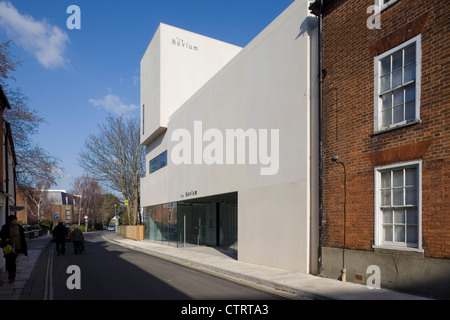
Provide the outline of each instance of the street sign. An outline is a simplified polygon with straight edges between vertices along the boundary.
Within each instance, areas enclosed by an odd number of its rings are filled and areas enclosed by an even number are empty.
[[[58,219],[59,217],[58,213],[57,215],[56,213],[54,216],[55,219]]]
[[[124,203],[127,207],[128,205],[128,200],[124,200]]]

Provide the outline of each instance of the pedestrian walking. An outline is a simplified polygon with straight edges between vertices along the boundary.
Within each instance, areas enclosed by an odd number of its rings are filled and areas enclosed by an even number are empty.
[[[8,272],[8,278],[10,283],[13,283],[15,281],[16,273],[16,260],[19,254],[21,253],[27,256],[27,245],[24,231],[23,227],[17,224],[17,217],[13,215],[7,216],[7,223],[3,225],[0,233],[0,245],[3,249],[4,256],[5,260],[5,266]]]
[[[54,228],[53,233],[55,240],[56,246],[57,256],[62,255],[64,255],[65,251],[65,246],[66,238],[68,235],[68,230],[64,225],[62,221],[60,221],[58,225]]]
[[[73,227],[72,236],[72,240],[74,248],[75,255],[81,254],[84,244],[84,237],[82,231],[79,229],[77,224],[76,223]]]

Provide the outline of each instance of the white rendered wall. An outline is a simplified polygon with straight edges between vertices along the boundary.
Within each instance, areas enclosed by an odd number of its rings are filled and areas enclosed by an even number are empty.
[[[314,81],[317,74],[313,43],[317,29],[309,16],[308,1],[297,0],[244,49],[188,100],[170,117],[166,132],[148,146],[146,162],[168,149],[168,166],[142,179],[141,186],[141,205],[146,206],[237,191],[238,195],[238,252],[239,260],[278,268],[307,273],[316,271],[318,196],[317,184],[318,180],[317,169],[311,162],[317,160],[317,98],[312,94],[317,87]],[[171,161],[171,150],[180,142],[172,141],[171,136],[178,129],[183,128],[195,135],[194,121],[201,121],[203,132],[210,128],[217,129],[225,133],[227,129],[279,129],[279,171],[274,175],[261,175],[261,164],[250,165],[190,164],[175,165]],[[184,196],[188,191],[196,191],[196,196]],[[209,144],[203,141],[203,148]]]
[[[143,105],[145,105],[144,121],[145,125],[144,131],[141,123],[141,143],[146,144],[150,142],[166,128],[170,116],[189,98],[239,52],[242,48],[217,40],[161,23],[141,61],[141,120]]]

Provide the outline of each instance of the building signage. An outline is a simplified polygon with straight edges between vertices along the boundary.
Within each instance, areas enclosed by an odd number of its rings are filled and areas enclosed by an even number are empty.
[[[173,46],[177,46],[181,48],[184,48],[188,50],[199,51],[198,47],[197,46],[187,42],[182,39],[178,37],[174,38],[172,38],[172,44]]]
[[[193,196],[196,196],[198,192],[197,190],[192,190],[194,191],[187,191],[183,194],[181,194],[181,198]]]

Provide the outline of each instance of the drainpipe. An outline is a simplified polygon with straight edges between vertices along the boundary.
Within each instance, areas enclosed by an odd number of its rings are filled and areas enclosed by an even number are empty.
[[[322,124],[323,96],[323,83],[326,76],[326,71],[323,67],[323,55],[322,51],[323,33],[323,22],[324,0],[315,0],[315,2],[310,4],[309,8],[313,14],[319,17],[319,38],[318,42],[319,62],[319,71],[320,75],[319,90],[320,94],[319,103],[319,181],[319,253],[318,255],[319,275],[323,269],[323,255],[322,234],[323,212],[323,157],[322,152],[323,148],[322,137]],[[345,253],[346,243],[346,170],[345,163],[338,161],[338,156],[333,156],[332,161],[342,165],[344,170],[344,243],[342,253],[342,281],[346,283]]]
[[[322,177],[323,173],[322,166],[323,166],[322,155],[322,119],[323,97],[323,88],[324,74],[322,71],[323,62],[322,61],[322,44],[323,22],[323,0],[320,1],[319,26],[319,37],[318,41],[319,59],[319,73],[320,77],[319,90],[320,94],[318,111],[319,121],[319,186],[319,256],[318,254],[319,262],[319,274],[321,273],[323,268],[322,249],[322,232],[323,210],[323,181]]]
[[[343,233],[344,231],[343,238],[342,261],[342,278],[341,278],[343,282],[346,282],[346,276],[345,259],[346,239],[346,203],[347,199],[346,184],[346,168],[344,163],[339,161],[338,160],[338,156],[333,156],[332,161],[343,166],[344,172],[344,218]]]
[[[314,0],[316,1],[310,4],[309,9],[313,15],[317,16],[319,20],[318,50],[319,59],[318,60],[319,65],[318,68],[320,80],[319,81],[319,85],[318,118],[319,152],[319,236],[318,259],[318,270],[319,276],[323,270],[322,247],[322,232],[323,210],[323,181],[322,176],[323,172],[322,167],[323,167],[322,154],[322,118],[323,96],[323,83],[326,73],[322,69],[322,44],[323,22],[323,0]]]

